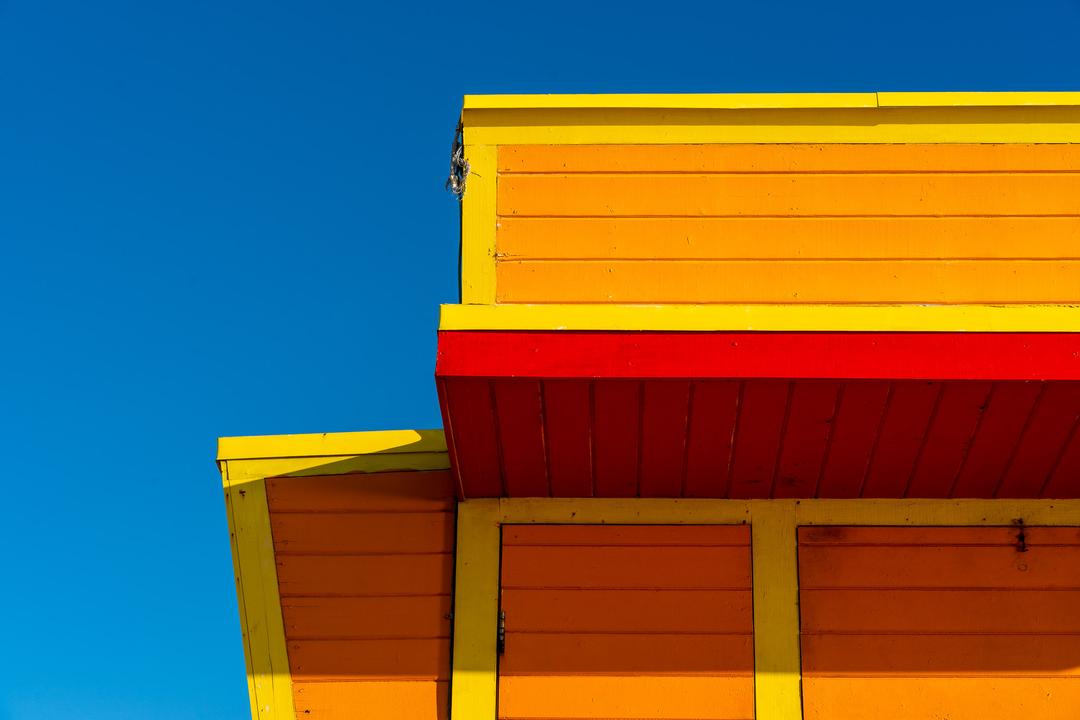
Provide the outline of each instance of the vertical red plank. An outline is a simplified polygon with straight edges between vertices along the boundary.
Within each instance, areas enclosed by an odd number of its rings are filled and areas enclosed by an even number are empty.
[[[643,382],[640,495],[644,497],[681,497],[684,473],[686,433],[688,418],[689,382],[684,380],[652,380]]]
[[[1032,412],[1042,389],[1042,383],[1010,383],[994,383],[987,406],[951,492],[951,497],[962,498],[991,498],[1003,474],[1029,416]]]
[[[638,490],[641,382],[628,380],[598,380],[594,386],[594,461],[595,495],[599,497],[636,497]]]
[[[730,497],[743,499],[766,498],[770,496],[789,398],[790,382],[773,380],[754,380],[746,382],[743,391],[736,432],[730,492]]]
[[[507,497],[549,497],[546,456],[543,432],[540,381],[535,379],[513,378],[503,378],[492,381],[498,427],[498,439],[501,452],[502,470]]]
[[[1080,498],[1080,425],[1075,425],[1070,439],[1040,496],[1048,498]]]
[[[455,495],[459,500],[467,499],[461,476],[449,413],[449,401],[445,378],[436,377],[436,385],[444,431],[444,434],[454,487]]]
[[[808,380],[794,382],[790,409],[772,496],[780,498],[799,498],[812,497],[816,489],[837,409],[839,386],[837,382]]]
[[[495,415],[491,395],[490,380],[483,378],[448,377],[444,379],[449,420],[448,431],[452,433],[460,480],[465,498],[488,497],[499,497],[503,491],[495,426]]]
[[[868,498],[898,498],[903,496],[920,452],[941,393],[941,384],[937,382],[908,381],[895,383],[886,414],[879,435],[862,495]]]
[[[707,498],[723,498],[728,496],[728,477],[739,398],[739,381],[698,380],[692,382],[686,460],[686,476],[684,493],[686,497]]]
[[[592,466],[592,442],[590,380],[575,380],[548,379],[543,381],[544,415],[544,428],[547,447],[551,493],[553,497],[591,497],[593,493]]]
[[[1048,383],[1041,399],[1034,411],[996,492],[995,497],[1006,498],[1029,498],[1038,497],[1055,467],[1080,415],[1080,383],[1064,382]]]
[[[891,385],[887,382],[872,382],[850,381],[843,384],[840,394],[832,440],[829,444],[818,490],[818,498],[856,498],[860,497],[877,437],[887,408]]]
[[[914,498],[948,498],[987,404],[992,384],[984,382],[953,381],[945,384],[937,411],[928,432],[928,436],[907,492],[906,496]]]
[[[835,425],[822,472],[817,495],[824,498],[859,498],[867,474],[876,439],[881,426],[890,393],[890,384],[885,382],[848,381],[841,388]]]

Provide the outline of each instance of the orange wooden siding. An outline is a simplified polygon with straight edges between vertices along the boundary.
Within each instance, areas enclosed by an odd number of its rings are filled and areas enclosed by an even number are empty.
[[[822,528],[799,529],[799,558],[804,714],[806,720],[993,720],[1020,717],[1060,720],[1075,718],[1080,705],[1080,528],[1024,528],[1024,552],[1020,552],[1019,528]]]
[[[501,604],[506,616],[506,646],[499,665],[499,718],[591,719],[596,718],[694,718],[702,720],[733,720],[753,717],[753,652],[750,535],[747,526],[507,526],[503,530]]]
[[[1075,302],[1080,296],[1080,145],[833,145],[520,146],[502,146],[499,151],[496,250],[497,301],[502,302],[956,302]]]
[[[267,492],[297,716],[328,720],[362,717],[431,720],[447,717],[453,530],[453,485],[448,471],[267,479]]]

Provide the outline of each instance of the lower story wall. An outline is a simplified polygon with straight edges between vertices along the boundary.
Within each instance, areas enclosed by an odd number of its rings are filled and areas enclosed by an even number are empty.
[[[267,479],[266,485],[288,655],[297,717],[325,720],[363,717],[426,720],[446,719],[450,662],[450,618],[454,537],[454,500],[449,471],[435,471]]]
[[[992,720],[1021,717],[1060,720],[1076,718],[1080,705],[1080,531],[1076,527],[952,528],[814,527],[799,530],[799,559],[804,715],[805,720],[930,720]]]

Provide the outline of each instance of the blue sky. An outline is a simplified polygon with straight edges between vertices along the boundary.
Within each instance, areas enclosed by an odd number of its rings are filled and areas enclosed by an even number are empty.
[[[457,299],[457,206],[442,188],[451,137],[463,92],[682,92],[1080,89],[1080,1],[851,3],[762,2],[543,3],[175,2],[67,2],[0,0],[0,441],[4,455],[2,544],[4,652],[0,654],[0,719],[243,718],[247,712],[246,683],[222,499],[213,460],[216,436],[439,426],[432,378],[438,303]]]

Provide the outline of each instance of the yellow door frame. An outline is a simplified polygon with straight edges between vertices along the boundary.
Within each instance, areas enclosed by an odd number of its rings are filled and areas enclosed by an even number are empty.
[[[1080,500],[771,500],[559,499],[471,499],[458,505],[451,713],[454,720],[494,720],[497,715],[497,625],[502,524],[750,524],[752,539],[756,720],[802,720],[797,527],[815,525],[884,526],[1011,526],[1020,521],[1029,526],[1080,526]]]

